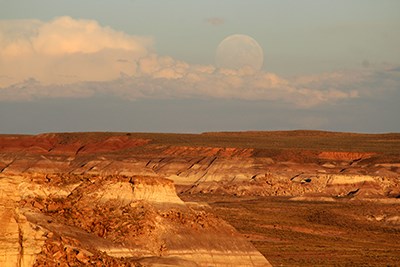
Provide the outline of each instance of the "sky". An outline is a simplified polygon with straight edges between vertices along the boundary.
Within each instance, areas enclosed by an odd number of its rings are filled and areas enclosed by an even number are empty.
[[[86,131],[157,132],[187,132],[304,129],[355,132],[400,132],[400,15],[400,0],[306,0],[246,1],[228,0],[210,1],[173,0],[163,1],[121,0],[117,1],[101,0],[70,1],[52,0],[0,0],[0,133],[30,133]],[[222,40],[232,40],[228,45],[222,45]]]

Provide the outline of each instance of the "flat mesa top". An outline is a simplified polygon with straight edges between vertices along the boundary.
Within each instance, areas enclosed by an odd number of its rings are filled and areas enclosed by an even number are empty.
[[[201,147],[218,147],[241,148],[249,148],[257,150],[292,149],[320,151],[339,151],[362,152],[372,152],[386,154],[400,154],[400,133],[371,134],[316,131],[296,130],[298,131],[258,131],[236,132],[210,132],[198,134],[158,133],[131,133],[109,132],[54,133],[50,133],[35,135],[0,135],[0,150],[6,146],[12,140],[26,140],[30,139],[33,142],[41,140],[56,138],[61,143],[79,142],[88,143],[102,142],[110,138],[139,139],[145,139],[150,141],[143,146],[150,145],[163,145],[178,146]]]

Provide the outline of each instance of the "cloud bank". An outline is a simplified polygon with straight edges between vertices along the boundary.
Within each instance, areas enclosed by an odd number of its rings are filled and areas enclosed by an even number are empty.
[[[68,17],[60,17],[48,22],[44,22],[36,20],[22,20],[0,21],[0,72],[2,76],[0,80],[0,86],[7,86],[28,78],[32,77],[46,84],[55,83],[68,83],[91,80],[109,80],[117,77],[121,71],[132,74],[136,71],[135,60],[147,55],[153,46],[151,38],[131,36],[107,27],[103,27],[93,20],[78,20]]]
[[[366,69],[319,74],[288,79],[276,74],[244,68],[237,70],[217,68],[211,65],[193,65],[170,57],[157,55],[153,48],[153,41],[150,37],[133,36],[100,25],[94,20],[78,20],[68,17],[61,17],[48,22],[27,20],[11,21],[0,21],[0,101],[27,101],[46,98],[86,98],[98,95],[110,95],[132,100],[144,98],[162,99],[181,98],[262,100],[279,102],[302,108],[306,108],[359,98],[372,98],[400,88],[400,72],[394,67],[390,69]]]

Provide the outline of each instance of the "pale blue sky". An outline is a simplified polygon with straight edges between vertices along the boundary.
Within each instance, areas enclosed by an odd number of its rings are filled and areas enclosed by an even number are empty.
[[[400,0],[206,0],[200,1],[178,0],[173,1],[127,0],[0,0],[0,133],[35,133],[53,131],[132,131],[189,132],[241,130],[317,129],[339,131],[376,132],[400,132]],[[257,73],[247,73],[214,67],[216,48],[223,39],[231,34],[245,34],[255,39],[264,50],[264,67]]]

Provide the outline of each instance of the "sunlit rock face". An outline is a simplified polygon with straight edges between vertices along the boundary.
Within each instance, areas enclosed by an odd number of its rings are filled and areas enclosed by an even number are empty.
[[[306,132],[266,133],[265,139],[262,133],[211,133],[188,137],[154,135],[99,133],[73,134],[43,134],[35,136],[0,136],[0,169],[3,174],[70,173],[78,175],[116,175],[158,177],[164,177],[173,181],[179,192],[194,193],[210,193],[263,196],[299,196],[313,194],[320,194],[328,196],[342,196],[347,195],[359,198],[372,197],[395,197],[400,191],[398,181],[400,159],[394,154],[382,153],[378,151],[342,151],[348,147],[334,147],[327,150],[316,148],[291,149],[308,134],[314,141],[330,133]],[[137,189],[135,193],[151,198],[145,189]],[[342,134],[345,141],[355,136]],[[180,142],[185,138],[193,138],[190,142]],[[364,177],[358,183],[353,177]],[[389,140],[395,140],[396,136],[388,136]],[[332,133],[332,139],[337,138],[338,134]],[[382,141],[386,136],[380,136]]]
[[[46,238],[46,232],[40,227],[34,225],[29,222],[20,209],[19,204],[21,200],[20,193],[17,186],[24,180],[20,177],[8,177],[0,176],[0,183],[1,192],[0,197],[0,216],[1,220],[0,241],[0,266],[32,266],[35,262],[36,256],[41,250]]]
[[[101,176],[79,175],[49,175],[38,174],[21,176],[1,176],[3,194],[0,200],[3,207],[1,213],[3,223],[0,246],[0,261],[3,266],[40,266],[45,263],[95,264],[97,262],[107,262],[114,266],[127,263],[139,266],[140,262],[153,266],[168,262],[173,266],[209,266],[231,266],[236,263],[245,266],[269,266],[268,261],[230,225],[201,208],[189,208],[177,195],[172,181],[167,179],[152,177]]]
[[[127,134],[114,133],[56,134],[45,134],[34,136],[0,136],[0,173],[1,197],[0,266],[41,266],[47,262],[58,262],[79,265],[105,263],[109,266],[119,266],[123,264],[171,265],[182,266],[229,266],[233,265],[250,266],[268,266],[268,261],[229,225],[212,214],[209,207],[184,203],[179,196],[197,195],[224,196],[286,196],[293,200],[331,201],[350,200],[386,201],[397,204],[400,194],[400,157],[391,151],[392,147],[396,148],[397,135],[379,135],[380,144],[388,137],[390,144],[381,149],[372,144],[370,152],[364,136],[361,151],[346,151],[347,146],[340,146],[341,139],[329,147],[330,138],[325,138],[322,149],[312,142],[330,134],[300,132],[260,133],[213,133],[197,135]],[[384,218],[392,224],[398,223],[398,217]],[[342,134],[334,133],[331,138],[336,138]],[[344,141],[351,138],[342,133]]]

